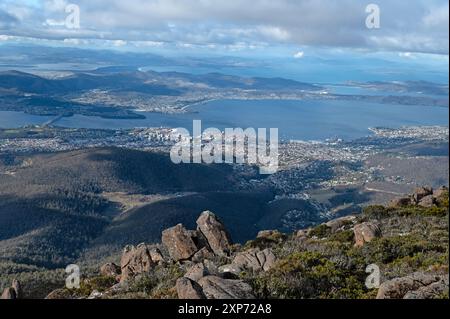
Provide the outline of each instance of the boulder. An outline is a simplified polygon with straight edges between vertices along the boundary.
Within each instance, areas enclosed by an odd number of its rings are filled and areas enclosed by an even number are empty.
[[[328,221],[325,225],[329,227],[331,231],[331,233],[335,233],[340,230],[340,229],[346,225],[350,224],[353,225],[356,221],[356,217],[354,216],[347,216],[343,217]]]
[[[167,229],[162,232],[162,242],[164,246],[168,249],[170,256],[174,261],[178,261],[187,260],[191,258],[199,249],[196,244],[193,238],[193,234],[184,228],[184,225],[179,224],[171,228]]]
[[[420,188],[416,188],[413,194],[413,198],[415,202],[415,203],[419,203],[421,200],[421,199],[425,197],[433,194],[433,189],[430,187],[418,187]]]
[[[423,297],[427,296],[431,292],[438,290],[443,287],[442,284],[446,284],[448,290],[448,275],[444,276],[432,273],[417,272],[407,276],[393,279],[382,283],[378,290],[377,299],[402,299],[406,297],[410,298],[422,296]],[[442,283],[437,285],[437,283]]]
[[[4,290],[2,294],[0,299],[9,299],[9,300],[13,299],[17,299],[16,293],[13,287],[9,287],[5,289]]]
[[[188,278],[184,277],[177,279],[176,285],[176,289],[179,299],[206,299],[206,298],[202,291],[202,287],[196,282]]]
[[[433,207],[436,203],[436,201],[435,197],[432,196],[434,195],[429,195],[424,197],[419,201],[418,205],[425,208],[429,208]]]
[[[12,286],[11,286],[14,290],[16,295],[16,299],[21,299],[23,298],[23,294],[21,284],[18,280],[14,279],[12,282]]]
[[[414,204],[414,202],[411,197],[406,197],[406,196],[404,197],[397,197],[390,201],[389,206],[392,207],[403,207],[408,206]]]
[[[209,299],[254,299],[255,297],[253,294],[251,286],[240,280],[225,279],[215,276],[207,276],[200,279],[198,283],[199,283],[203,290],[204,295]]]
[[[195,264],[189,268],[184,276],[185,277],[190,279],[193,281],[197,281],[203,277],[208,275],[210,274],[209,271],[203,262]]]
[[[358,224],[354,226],[355,244],[356,247],[360,247],[364,245],[366,243],[371,241],[375,238],[381,236],[381,231],[378,225],[372,222],[367,222],[359,224]]]
[[[218,219],[216,215],[209,211],[204,211],[200,216],[197,221],[198,226],[197,230],[203,235],[212,251],[217,255],[226,255],[230,252],[231,239],[222,222]]]
[[[449,289],[449,285],[448,274],[444,279],[426,286],[420,288],[414,291],[410,291],[406,293],[403,299],[433,299],[438,298],[442,295],[446,293],[448,294]]]
[[[196,263],[203,262],[206,260],[211,259],[215,256],[213,252],[207,247],[204,247],[202,248],[192,256],[191,260]]]
[[[156,247],[149,248],[150,256],[153,262],[158,264],[160,265],[165,263],[164,257],[163,256],[160,250]]]
[[[117,265],[114,263],[107,263],[100,267],[100,273],[102,276],[113,277],[115,278],[121,274],[121,267]]]
[[[136,275],[149,272],[156,264],[152,261],[148,247],[144,244],[141,244],[136,247],[132,246],[132,245],[125,247],[121,260],[121,282],[126,281],[131,278],[136,276]]]
[[[445,186],[443,186],[433,192],[433,196],[436,198],[439,198],[443,196],[448,195],[449,189]]]
[[[276,262],[276,258],[271,249],[266,249],[262,251],[258,249],[251,249],[237,254],[232,263],[230,269],[237,270],[239,274],[239,272],[245,269],[250,269],[255,272],[262,271],[266,271],[270,269],[274,264]],[[234,270],[229,272],[236,273]]]

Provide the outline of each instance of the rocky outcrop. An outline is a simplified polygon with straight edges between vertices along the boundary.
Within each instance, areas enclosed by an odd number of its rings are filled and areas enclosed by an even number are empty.
[[[158,264],[159,265],[163,265],[165,262],[165,260],[161,251],[156,247],[151,247],[150,249],[149,247],[150,256],[153,262]]]
[[[423,299],[436,298],[441,294],[448,291],[449,278],[448,274],[443,275],[421,272],[417,272],[407,276],[390,280],[383,283],[378,290],[377,299],[416,299],[414,298]]]
[[[413,204],[412,198],[409,196],[406,196],[402,197],[397,197],[390,201],[389,206],[392,207],[403,207],[408,206]]]
[[[100,274],[103,276],[112,277],[116,278],[121,275],[121,267],[117,265],[114,263],[107,263],[100,267]]]
[[[197,230],[203,235],[212,251],[217,255],[226,255],[229,253],[231,242],[231,238],[225,227],[215,214],[209,211],[204,211],[200,216],[197,221]]]
[[[369,242],[376,238],[381,236],[381,231],[379,227],[376,223],[370,222],[366,222],[364,223],[358,224],[354,226],[354,230],[355,244],[356,247],[362,247],[364,244]]]
[[[12,282],[12,286],[11,286],[14,290],[16,295],[16,299],[22,299],[23,297],[22,287],[20,282],[16,279],[15,278]]]
[[[167,229],[162,232],[162,241],[163,245],[167,248],[171,258],[175,261],[180,261],[189,259],[200,249],[194,240],[195,234],[185,229],[183,225],[179,224],[171,228]]]
[[[18,280],[14,279],[11,286],[4,289],[0,298],[1,299],[19,299],[23,298],[22,292],[22,288],[20,283]]]
[[[198,283],[202,287],[203,293],[208,299],[254,299],[255,297],[253,294],[251,286],[240,280],[235,280],[225,279],[215,276],[207,276],[200,279]]]
[[[196,282],[188,278],[185,277],[179,278],[176,283],[176,289],[179,299],[206,299],[206,297],[203,292],[202,287]]]
[[[438,199],[443,196],[448,196],[449,190],[446,186],[443,186],[439,188],[438,189],[433,191],[433,196]]]
[[[132,246],[128,246],[124,249],[121,260],[121,275],[120,282],[126,281],[130,278],[135,277],[136,275],[148,272],[158,263],[152,260],[150,251],[147,245],[141,244],[136,247]]]
[[[13,299],[17,299],[16,296],[16,294],[14,288],[10,287],[6,288],[5,288],[2,294],[0,299],[9,299],[9,300]]]
[[[448,188],[445,186],[443,186],[438,189],[434,190],[430,187],[420,187],[415,189],[414,193],[408,196],[404,196],[396,198],[391,201],[389,206],[393,208],[399,207],[414,206],[420,206],[425,208],[429,208],[433,207],[437,205],[442,196],[448,195]]]
[[[221,272],[228,272],[238,274],[243,271],[247,269],[251,270],[255,272],[263,271],[267,271],[271,269],[276,262],[276,258],[271,249],[265,249],[262,251],[258,249],[250,249],[250,250],[238,253],[231,264],[223,266],[220,269]]]
[[[416,204],[417,204],[425,197],[431,195],[433,195],[433,189],[430,187],[418,187],[420,188],[416,188],[412,196],[413,199]]]
[[[418,203],[419,206],[427,208],[431,208],[431,207],[435,206],[436,202],[436,198],[432,195],[428,195],[428,196],[423,197]]]
[[[354,216],[346,216],[339,218],[329,221],[326,223],[324,224],[330,228],[331,233],[335,233],[337,232],[347,225],[351,225],[353,226],[356,222],[357,218]]]
[[[210,275],[209,269],[207,268],[203,262],[201,262],[195,264],[189,268],[184,276],[185,277],[190,279],[194,281],[198,281],[199,280],[203,277],[209,275]]]

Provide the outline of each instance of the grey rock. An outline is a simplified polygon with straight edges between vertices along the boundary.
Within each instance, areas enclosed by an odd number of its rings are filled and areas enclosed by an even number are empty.
[[[188,278],[184,277],[177,279],[176,286],[176,288],[179,299],[207,299],[202,291],[202,287],[196,282]]]
[[[405,197],[401,197],[395,198],[394,199],[390,201],[389,206],[392,207],[403,207],[408,206],[414,204],[414,200],[410,197],[406,196]]]
[[[160,265],[165,263],[165,260],[160,250],[156,247],[149,248],[150,256],[153,262],[158,264]]]
[[[446,186],[443,186],[433,192],[433,196],[436,198],[440,198],[440,197],[445,195],[448,194],[449,190]]]
[[[217,255],[227,255],[229,252],[231,243],[231,238],[221,221],[217,217],[215,214],[209,211],[204,211],[200,216],[197,221],[198,228],[197,229],[206,239],[211,250]]]
[[[210,274],[209,271],[203,262],[202,263],[198,263],[189,268],[184,276],[185,277],[190,279],[193,281],[197,281],[205,276],[209,275]]]
[[[425,197],[433,194],[433,189],[430,187],[418,187],[420,188],[416,188],[413,194],[413,198],[415,202],[415,203],[419,203],[421,200],[421,199]]]
[[[114,263],[109,263],[102,265],[100,268],[100,274],[104,276],[110,277],[114,277],[115,278],[121,274],[121,267],[117,265]]]
[[[435,197],[432,196],[434,195],[429,195],[424,197],[419,201],[418,205],[425,208],[429,208],[433,207],[436,203]]]
[[[448,275],[445,276],[433,273],[417,272],[407,276],[393,279],[382,283],[378,291],[377,299],[402,299],[406,296],[411,299],[414,296],[424,296],[437,287],[431,285],[441,282],[446,282],[448,288]]]
[[[338,218],[327,222],[325,225],[329,227],[332,233],[336,233],[338,231],[343,227],[348,224],[352,224],[353,225],[356,221],[356,217],[354,216],[346,216],[344,217]]]
[[[200,279],[199,283],[203,290],[204,295],[209,299],[255,299],[251,286],[240,280],[235,280],[225,279],[215,276],[207,276]]]
[[[369,242],[376,238],[381,236],[381,231],[378,225],[372,222],[366,222],[364,223],[358,224],[354,226],[355,244],[356,247],[362,247],[364,244]]]
[[[228,272],[238,274],[244,270],[247,269],[253,270],[255,272],[263,271],[267,271],[276,263],[276,258],[271,249],[266,249],[262,251],[258,249],[250,249],[250,250],[238,253],[231,264],[220,267],[221,272]]]
[[[128,246],[124,249],[121,260],[121,275],[120,282],[126,281],[140,274],[147,273],[156,265],[152,260],[150,254],[148,247],[145,244],[141,244],[136,247],[132,246]]]
[[[192,256],[191,260],[196,263],[203,262],[206,260],[211,259],[215,256],[213,252],[207,247],[204,247],[202,248]]]
[[[187,260],[191,258],[199,249],[194,241],[192,233],[185,229],[183,225],[179,224],[171,228],[164,230],[162,234],[162,242],[164,246],[168,249],[170,256],[174,261],[178,261]]]

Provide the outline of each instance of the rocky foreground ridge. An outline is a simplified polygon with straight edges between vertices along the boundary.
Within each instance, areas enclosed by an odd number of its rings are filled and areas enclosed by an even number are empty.
[[[83,279],[79,289],[60,288],[50,293],[47,299],[84,298],[93,299],[136,298],[225,299],[282,298],[352,298],[407,299],[448,298],[449,277],[448,272],[448,189],[444,187],[436,190],[429,188],[418,188],[412,195],[393,200],[388,207],[378,206],[367,207],[361,215],[341,217],[318,226],[287,235],[276,231],[261,231],[255,240],[248,242],[244,245],[234,244],[225,226],[213,212],[205,211],[198,217],[196,230],[189,230],[180,224],[162,231],[161,244],[153,245],[143,244],[125,247],[119,263],[109,263],[100,267],[98,276]],[[380,271],[379,285],[366,286],[369,274],[366,270],[368,265],[375,265]],[[3,299],[20,298],[21,292],[20,284],[16,281],[1,294]]]

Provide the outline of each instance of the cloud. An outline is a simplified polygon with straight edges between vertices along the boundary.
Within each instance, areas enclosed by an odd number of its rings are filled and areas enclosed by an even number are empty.
[[[377,0],[381,13],[381,29],[367,29],[365,22],[367,15],[366,6],[369,2],[354,0],[279,0],[275,1],[259,0],[201,0],[69,0],[1,0],[0,5],[0,33],[12,36],[58,40],[71,39],[110,40],[113,46],[116,40],[126,41],[128,45],[134,42],[182,44],[193,47],[202,46],[213,48],[230,48],[275,46],[279,45],[332,47],[343,48],[448,54],[448,0],[419,0],[403,1]],[[65,6],[70,2],[80,6],[82,30],[69,30],[56,23],[66,18]]]
[[[294,57],[296,59],[300,59],[304,57],[304,52],[302,51],[300,51],[296,53],[295,52]]]

